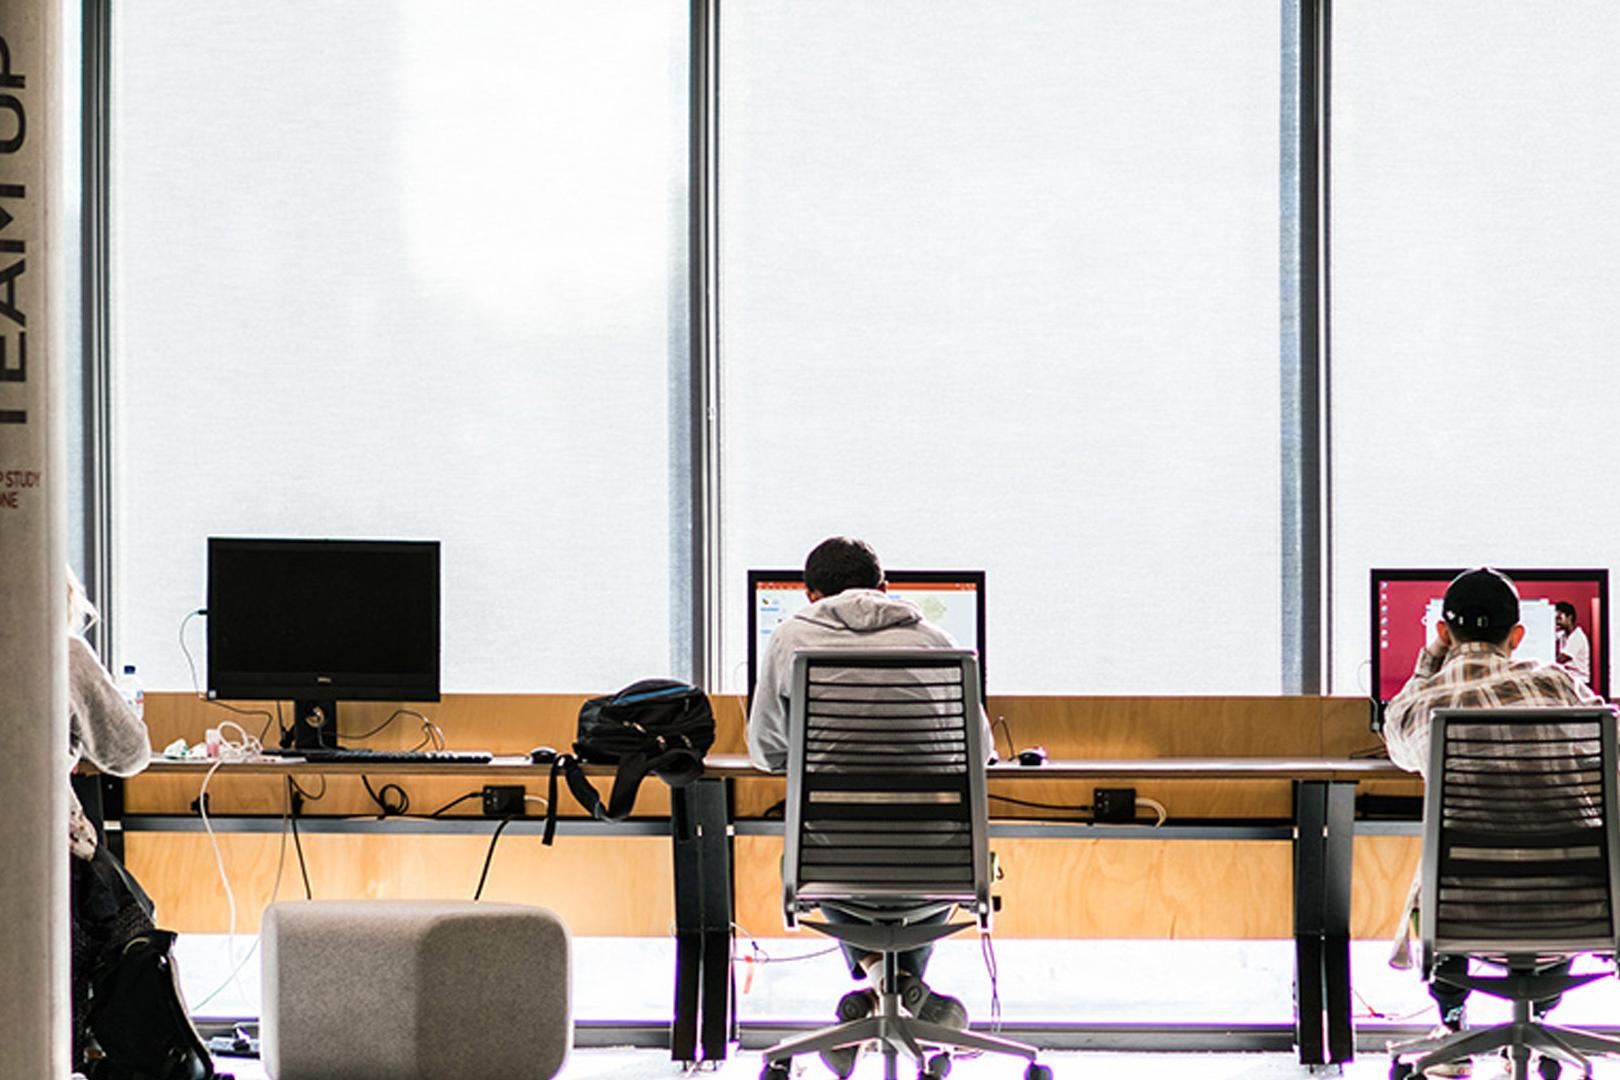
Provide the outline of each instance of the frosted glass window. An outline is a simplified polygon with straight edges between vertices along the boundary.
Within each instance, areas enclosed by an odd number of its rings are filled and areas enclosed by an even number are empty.
[[[687,572],[681,556],[686,494],[688,10],[680,0],[512,2],[222,3],[149,0],[114,7],[113,321],[116,394],[118,661],[139,663],[150,687],[179,690],[191,681],[175,637],[183,615],[205,603],[205,539],[208,535],[439,538],[443,544],[443,684],[446,691],[598,691],[689,666]]]
[[[868,538],[890,566],[985,569],[988,576],[987,666],[991,692],[1277,693],[1281,686],[1279,163],[1281,27],[1277,2],[904,0],[803,4],[779,0],[726,6],[721,24],[720,193],[723,676],[731,688],[744,682],[747,568],[797,565],[822,537],[840,532]]]
[[[1620,103],[1620,8],[1595,0],[1566,3],[1368,2],[1336,3],[1333,22],[1332,371],[1333,689],[1341,694],[1366,691],[1370,620],[1367,571],[1374,566],[1614,566],[1620,562],[1620,515],[1607,491],[1620,460],[1610,433],[1620,382],[1614,359],[1620,316],[1613,301],[1620,277],[1620,218],[1612,211],[1620,176],[1620,146],[1611,134]]]

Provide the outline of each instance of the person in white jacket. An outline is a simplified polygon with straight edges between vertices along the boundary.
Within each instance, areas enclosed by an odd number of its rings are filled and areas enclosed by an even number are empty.
[[[747,739],[751,761],[762,770],[784,770],[788,755],[789,696],[794,652],[805,649],[840,648],[956,648],[956,643],[946,631],[927,622],[915,603],[886,595],[884,574],[875,551],[867,543],[844,536],[824,540],[806,557],[805,589],[811,604],[781,624],[771,636],[756,684],[747,725]],[[905,952],[899,957],[901,1003],[921,1020],[966,1028],[968,1014],[959,999],[933,992],[923,980],[931,946]],[[846,994],[837,1007],[840,1020],[870,1016],[878,1003],[873,989],[865,988]],[[853,977],[864,980],[875,975],[880,958],[845,944],[844,949]],[[852,1047],[823,1052],[823,1059],[836,1075],[847,1078],[853,1071],[861,1048]],[[822,915],[832,922],[853,920],[825,909]],[[992,747],[988,726],[981,712],[985,747]]]
[[[87,1025],[90,977],[98,961],[130,939],[152,929],[152,901],[111,852],[102,845],[76,796],[70,794],[69,828],[74,1060],[78,1068],[88,1045]],[[77,576],[68,569],[69,636],[67,648],[69,696],[68,737],[72,763],[87,761],[103,772],[120,777],[132,776],[147,766],[151,755],[148,727],[125,700],[83,634],[98,616]]]

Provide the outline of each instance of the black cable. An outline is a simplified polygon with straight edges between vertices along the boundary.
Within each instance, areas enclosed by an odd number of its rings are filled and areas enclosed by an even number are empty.
[[[319,792],[314,794],[304,791],[293,777],[288,776],[288,782],[300,797],[307,801],[318,801],[323,798],[327,792],[328,783],[325,775],[321,775],[321,786]]]
[[[470,799],[482,797],[482,789],[478,790],[467,792],[427,815],[428,818],[438,818],[452,808]]]
[[[266,709],[243,709],[218,700],[213,700],[208,704],[239,715],[252,716],[264,716],[265,720],[258,737],[261,746],[264,745],[264,738],[268,733],[270,725],[276,718]]]
[[[379,809],[383,817],[400,816],[407,814],[410,804],[408,793],[396,783],[391,782],[383,785],[380,791],[373,789],[367,776],[363,775],[360,778],[365,789]],[[397,800],[391,804],[386,797],[391,790],[397,795]]]
[[[503,831],[514,818],[510,815],[502,819],[493,833],[473,899],[476,901],[480,899],[495,850],[496,845]]]
[[[1048,810],[1080,812],[1091,812],[1094,808],[1090,805],[1065,805],[1044,803],[1024,800],[997,794],[990,794],[986,797],[990,800],[1004,802],[1023,807]]]
[[[288,795],[290,808],[289,821],[302,877],[307,900],[313,900],[311,884],[303,851],[298,826],[298,817],[302,807],[301,805],[302,791],[289,776],[287,782],[289,789]]]
[[[413,710],[400,708],[394,711],[388,718],[371,730],[360,734],[348,734],[340,733],[340,740],[363,741],[371,738],[383,731],[399,717],[403,715],[412,716],[423,722],[424,726],[430,722],[426,716]]]

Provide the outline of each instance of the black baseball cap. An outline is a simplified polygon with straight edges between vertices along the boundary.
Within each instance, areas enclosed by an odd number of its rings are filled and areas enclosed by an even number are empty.
[[[1446,591],[1443,602],[1443,616],[1447,624],[1455,629],[1477,632],[1481,631],[1502,632],[1509,630],[1519,622],[1519,597],[1513,582],[1499,571],[1488,567],[1480,567],[1463,572],[1451,582]]]

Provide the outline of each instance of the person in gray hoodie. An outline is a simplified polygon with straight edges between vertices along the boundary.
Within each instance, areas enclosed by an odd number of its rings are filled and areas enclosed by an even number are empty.
[[[916,604],[886,595],[884,574],[875,551],[861,540],[833,536],[812,549],[805,562],[805,586],[811,604],[784,622],[772,633],[758,677],[747,725],[747,739],[751,761],[762,770],[780,771],[787,767],[789,700],[794,652],[804,649],[841,648],[957,648],[949,633],[925,621]],[[963,1029],[967,1024],[967,1011],[957,998],[933,992],[923,980],[931,945],[905,952],[899,957],[901,1003],[918,1018]],[[837,1007],[841,1021],[871,1015],[877,1004],[876,994],[869,987],[847,993]],[[880,958],[846,944],[842,947],[854,979],[874,977]],[[850,1047],[823,1052],[822,1058],[837,1076],[851,1075],[862,1048]],[[852,921],[852,917],[823,909],[829,922]],[[982,744],[991,747],[988,725],[980,714],[985,733]],[[949,911],[931,921],[945,921]]]
[[[797,650],[829,648],[957,648],[957,644],[946,631],[924,620],[921,610],[909,601],[886,595],[884,574],[875,551],[861,540],[832,536],[813,549],[805,561],[805,589],[811,604],[782,623],[772,634],[758,675],[747,725],[748,754],[756,767],[774,772],[785,769],[788,755],[789,696],[794,654]],[[992,746],[986,728],[985,747]]]

